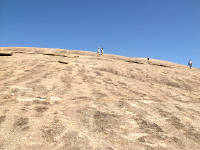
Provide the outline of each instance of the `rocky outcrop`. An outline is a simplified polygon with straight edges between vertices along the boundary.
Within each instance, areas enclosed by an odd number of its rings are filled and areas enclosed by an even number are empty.
[[[188,150],[200,150],[200,70],[196,68],[190,69],[186,66],[159,60],[151,59],[147,62],[146,58],[130,58],[107,54],[100,57],[93,52],[70,50],[39,48],[22,48],[8,47],[6,48],[0,48],[0,51],[12,53],[12,57],[1,57],[0,64],[0,149],[12,150],[14,149],[35,150],[51,149],[62,150],[66,149],[75,150],[149,150],[177,150],[181,149]]]

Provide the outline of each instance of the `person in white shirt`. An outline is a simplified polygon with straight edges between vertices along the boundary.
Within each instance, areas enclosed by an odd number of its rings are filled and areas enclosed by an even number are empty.
[[[99,57],[100,53],[100,48],[98,48],[97,50],[97,54]]]

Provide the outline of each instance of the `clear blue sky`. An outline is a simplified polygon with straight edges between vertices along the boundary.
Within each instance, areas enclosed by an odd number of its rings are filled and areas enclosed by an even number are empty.
[[[96,51],[98,46],[104,47],[106,53],[110,53],[115,54],[132,57],[150,57],[158,59],[167,60],[182,64],[187,64],[188,59],[192,58],[194,66],[200,68],[200,0],[0,0],[0,47],[4,46],[29,47],[39,47],[60,48]]]

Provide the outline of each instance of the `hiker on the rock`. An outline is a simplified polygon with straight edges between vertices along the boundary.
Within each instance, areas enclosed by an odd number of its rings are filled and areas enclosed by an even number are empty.
[[[148,56],[147,58],[147,62],[149,65],[149,62],[150,58]]]
[[[103,48],[101,48],[101,55],[103,55],[103,52],[104,54]]]
[[[100,55],[100,48],[98,48],[97,51],[97,55]]]
[[[190,68],[191,70],[192,66],[192,60],[190,59],[188,63],[188,65]]]

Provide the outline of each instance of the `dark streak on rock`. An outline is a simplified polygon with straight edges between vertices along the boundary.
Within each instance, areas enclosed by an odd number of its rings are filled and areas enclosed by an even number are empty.
[[[6,116],[4,115],[5,116],[0,116],[0,126],[1,124],[1,123],[5,121]]]

